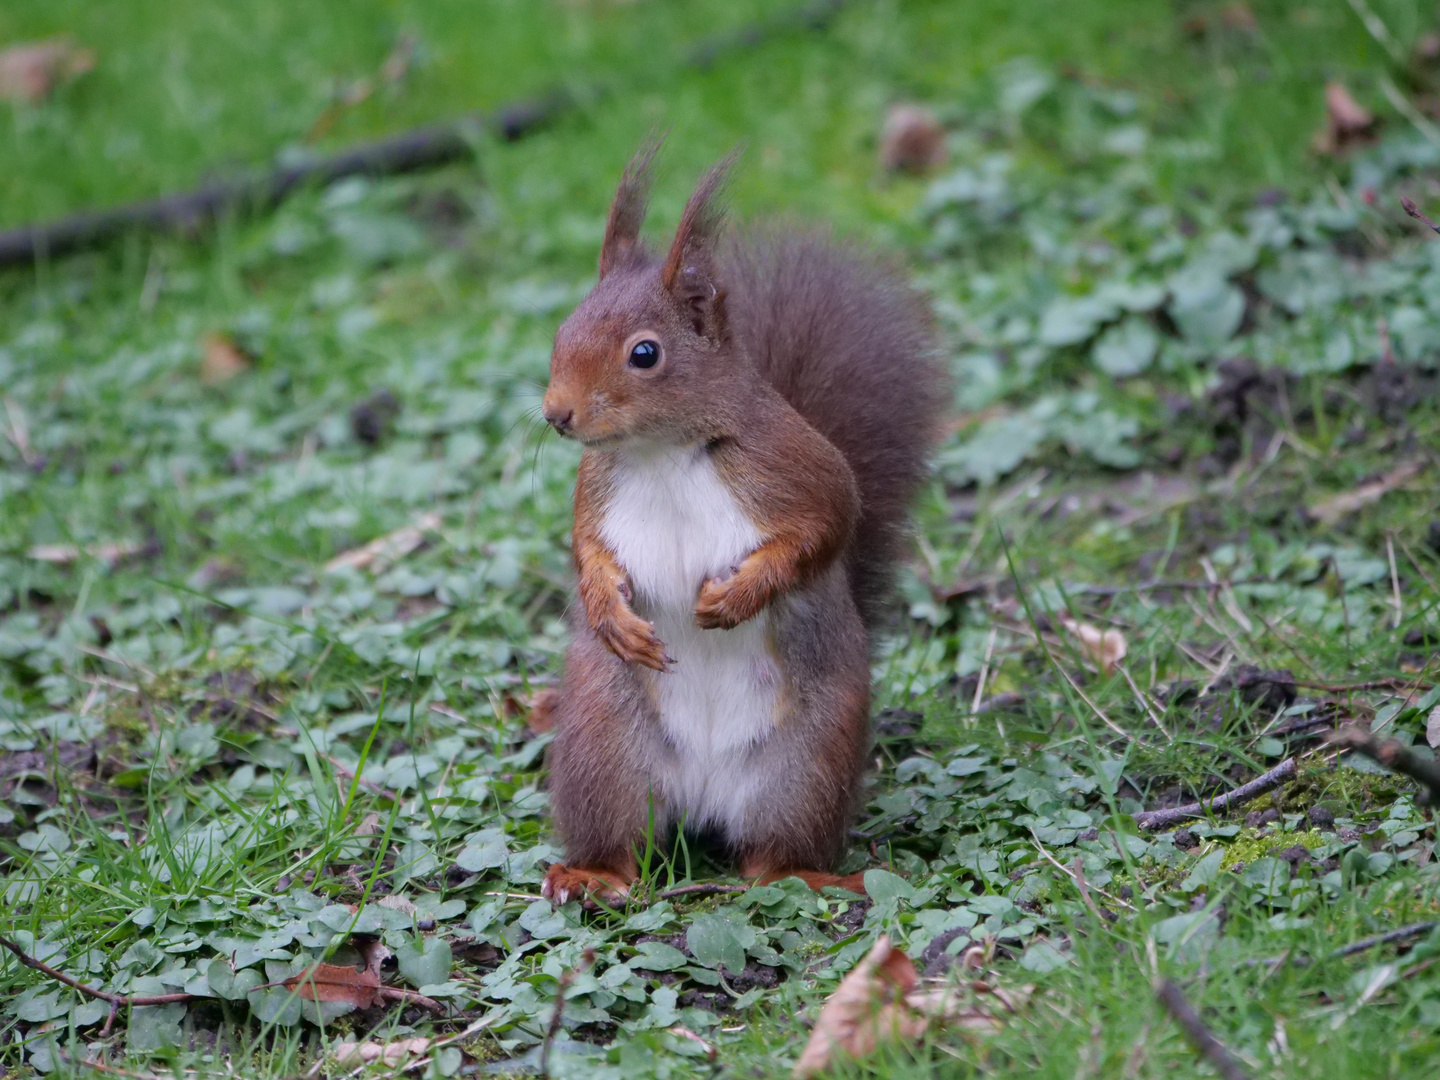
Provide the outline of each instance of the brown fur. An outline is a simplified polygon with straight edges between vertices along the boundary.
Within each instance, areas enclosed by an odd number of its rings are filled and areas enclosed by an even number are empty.
[[[558,901],[589,890],[614,898],[635,875],[633,849],[643,834],[654,794],[648,771],[674,751],[662,730],[653,687],[670,661],[650,622],[635,608],[628,576],[600,535],[616,450],[630,439],[706,448],[718,476],[764,539],[731,573],[697,584],[695,619],[702,628],[733,628],[769,609],[774,653],[784,678],[783,716],[756,750],[779,781],[748,810],[742,834],[725,837],[747,876],[769,881],[795,873],[816,884],[858,884],[825,872],[840,855],[859,790],[869,739],[869,630],[880,615],[905,528],[908,504],[923,474],[945,399],[946,383],[935,355],[925,305],[898,274],[856,249],[812,232],[773,230],[724,241],[715,203],[729,160],[702,178],[663,261],[646,254],[638,239],[653,147],[646,147],[626,172],[610,214],[600,260],[601,282],[558,330],[544,412],[551,424],[586,444],[576,486],[574,545],[580,601],[564,678],[553,708],[556,736],[551,759],[552,807],[570,865],[554,865],[543,888]],[[660,342],[662,357],[652,370],[628,366],[629,349],[642,337]]]

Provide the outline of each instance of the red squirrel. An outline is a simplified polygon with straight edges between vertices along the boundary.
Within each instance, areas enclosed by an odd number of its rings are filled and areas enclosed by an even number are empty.
[[[655,148],[652,143],[630,162],[611,207],[600,253],[598,283],[557,331],[542,415],[556,431],[583,444],[574,497],[573,549],[579,592],[562,683],[547,705],[556,733],[549,753],[552,814],[567,860],[550,866],[541,891],[554,901],[618,902],[632,885],[652,812],[656,829],[690,828],[718,836],[746,878],[767,882],[790,876],[862,892],[861,876],[830,873],[843,850],[869,750],[870,632],[881,615],[907,524],[908,505],[925,472],[947,396],[927,306],[898,274],[859,250],[815,232],[771,228],[729,236],[716,201],[731,158],[701,178],[663,259],[640,242]]]

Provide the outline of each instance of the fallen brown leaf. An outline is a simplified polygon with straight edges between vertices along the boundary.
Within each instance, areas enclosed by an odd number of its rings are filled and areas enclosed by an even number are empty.
[[[96,57],[92,50],[80,48],[70,38],[62,37],[16,45],[0,52],[0,98],[14,102],[37,104],[47,98],[61,81],[73,79],[93,69]]]
[[[205,335],[201,342],[202,356],[200,374],[201,382],[208,386],[219,386],[244,373],[252,366],[253,360],[227,335],[216,332]]]
[[[1066,631],[1076,640],[1085,656],[1105,674],[1110,674],[1118,662],[1127,655],[1128,647],[1125,637],[1119,630],[1113,629],[1104,630],[1091,624],[1077,621],[1069,618],[1063,618],[1059,621]]]
[[[284,980],[281,985],[293,991],[302,999],[314,1001],[332,1001],[347,1002],[362,1010],[380,1003],[382,998],[379,974],[345,965],[317,964]]]
[[[422,1036],[381,1043],[373,1040],[360,1043],[342,1042],[334,1045],[331,1052],[335,1063],[343,1065],[361,1065],[381,1062],[390,1066],[398,1065],[409,1057],[423,1055],[428,1050],[430,1040]]]
[[[351,944],[360,955],[365,966],[364,970],[374,975],[378,981],[384,961],[394,955],[392,951],[377,938],[364,935],[352,935]]]
[[[870,1055],[882,1041],[918,1039],[934,1023],[980,1034],[993,1034],[1002,1025],[1002,1014],[1013,1014],[1029,1000],[1031,986],[1008,992],[979,982],[923,988],[914,964],[903,952],[893,947],[887,936],[881,936],[864,959],[849,973],[826,1002],[791,1077],[800,1080],[823,1073],[842,1057],[861,1058]]]
[[[347,1002],[358,1008],[366,1008],[396,1001],[418,1005],[434,1013],[444,1013],[444,1008],[438,1002],[417,992],[402,988],[382,985],[377,972],[348,966],[319,963],[279,983],[304,1000]]]
[[[947,154],[944,128],[931,110],[921,105],[904,103],[892,106],[886,114],[880,137],[880,163],[888,171],[905,171],[921,174],[943,163]]]
[[[1401,464],[1386,474],[1360,485],[1354,489],[1329,498],[1308,508],[1308,515],[1322,524],[1333,525],[1352,513],[1378,500],[1422,471],[1425,463],[1419,460],[1413,460]]]
[[[373,566],[376,572],[413,551],[423,543],[426,533],[437,530],[442,519],[438,512],[431,511],[424,514],[414,524],[403,527],[369,542],[361,547],[344,552],[331,559],[325,566],[325,572],[334,572],[344,568],[363,569]]]
[[[1314,139],[1313,146],[1318,153],[1329,155],[1340,155],[1357,143],[1367,141],[1373,134],[1378,122],[1373,114],[1358,103],[1345,85],[1333,80],[1325,88],[1326,121],[1323,127]]]
[[[531,732],[538,735],[549,731],[555,726],[554,709],[558,700],[557,690],[547,688],[537,691],[530,697],[526,722]]]

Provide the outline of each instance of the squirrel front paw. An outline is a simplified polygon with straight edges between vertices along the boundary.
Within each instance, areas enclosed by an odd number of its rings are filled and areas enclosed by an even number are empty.
[[[624,906],[628,895],[630,883],[610,871],[573,868],[557,862],[549,867],[541,887],[541,895],[557,906],[574,899],[582,901],[583,906],[592,910],[601,905],[612,908]]]
[[[699,592],[695,609],[696,624],[704,629],[731,629],[755,617],[765,606],[764,598],[756,596],[744,577],[737,574],[726,578],[714,577],[704,583]]]
[[[675,661],[667,654],[665,644],[655,635],[653,625],[626,606],[618,605],[592,628],[611,652],[627,663],[636,663],[657,671],[664,671]]]

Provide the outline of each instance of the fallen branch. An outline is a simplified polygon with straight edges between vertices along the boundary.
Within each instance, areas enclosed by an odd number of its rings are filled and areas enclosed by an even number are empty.
[[[1353,726],[1339,730],[1330,736],[1330,743],[1339,748],[1357,751],[1390,769],[1410,777],[1423,785],[1422,801],[1429,805],[1440,805],[1440,761],[1419,755],[1410,747],[1394,739],[1380,740],[1368,732]]]
[[[1412,199],[1402,195],[1400,201],[1403,208],[1408,215],[1420,221],[1440,235],[1440,227],[1420,210]]]
[[[1158,980],[1155,986],[1156,995],[1166,1010],[1181,1028],[1202,1057],[1208,1061],[1225,1080],[1248,1080],[1248,1075],[1226,1048],[1205,1026],[1202,1020],[1190,1005],[1177,985],[1168,980]]]
[[[541,95],[456,121],[429,126],[293,165],[210,182],[193,190],[99,211],[84,212],[47,223],[28,225],[0,233],[0,266],[33,263],[87,248],[134,229],[170,229],[190,232],[229,213],[266,210],[302,187],[327,184],[351,175],[386,175],[430,168],[462,159],[472,153],[477,133],[488,132],[509,143],[521,139],[572,111],[605,97],[610,88],[596,83],[584,89],[556,88]],[[724,55],[752,47],[790,29],[823,29],[841,9],[845,0],[812,0],[798,8],[748,24],[736,31],[708,38],[688,50],[681,62],[681,67],[706,70]]]
[[[1353,955],[1380,946],[1408,940],[1420,936],[1433,930],[1440,925],[1440,921],[1433,920],[1411,924],[1383,933],[1370,936],[1333,951],[1326,956],[1327,961]]]
[[[1302,688],[1319,690],[1330,693],[1345,693],[1368,690],[1382,689],[1411,691],[1417,689],[1427,690],[1432,688],[1433,684],[1421,682],[1418,683],[1408,678],[1398,676],[1396,677],[1349,683],[1328,683],[1295,679],[1294,685]]]
[[[538,1066],[538,1075],[545,1080],[549,1078],[549,1057],[553,1043],[561,1025],[565,1001],[565,994],[576,978],[593,964],[596,956],[594,949],[586,948],[582,954],[578,963],[572,968],[562,973],[558,980],[556,1003],[541,1045]]]
[[[1140,812],[1134,819],[1142,829],[1157,831],[1191,818],[1204,816],[1242,805],[1281,785],[1295,776],[1297,771],[1296,760],[1292,758],[1241,786],[1231,791],[1213,798],[1166,809]]]
[[[186,992],[156,995],[123,995],[101,990],[83,983],[64,973],[30,956],[17,943],[0,936],[0,945],[14,954],[21,964],[60,982],[83,994],[108,1002],[111,1006],[109,1015],[102,1029],[102,1036],[109,1033],[120,1008],[143,1007],[188,1002],[197,996]]]

